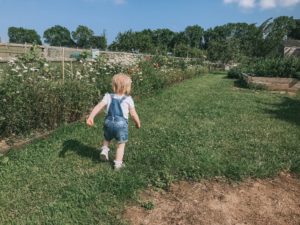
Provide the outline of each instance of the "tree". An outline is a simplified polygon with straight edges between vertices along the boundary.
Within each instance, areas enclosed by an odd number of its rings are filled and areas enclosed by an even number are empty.
[[[34,29],[27,29],[20,27],[19,28],[15,27],[9,27],[8,30],[9,42],[12,43],[18,43],[25,44],[23,43],[37,44],[42,45],[41,38]]]
[[[110,50],[119,51],[131,51],[133,47],[134,48],[133,44],[133,40],[132,35],[133,37],[134,33],[132,30],[130,30],[123,32],[124,33],[119,32],[115,40],[109,47]]]
[[[238,61],[239,59],[240,54],[238,44],[237,46],[235,40],[228,40],[226,41],[211,41],[207,50],[207,55],[209,60],[212,61],[216,61],[224,63],[227,63],[231,61]]]
[[[131,30],[121,33],[118,34],[115,41],[109,46],[110,51],[111,50],[120,51],[124,51],[149,53],[153,53],[154,47],[152,41],[152,31],[148,29],[147,29],[140,32],[134,32]]]
[[[73,40],[75,41],[77,47],[86,48],[90,48],[91,46],[91,40],[94,34],[93,30],[92,30],[85,26],[79,25],[75,31],[73,32],[72,33]]]
[[[295,19],[295,24],[296,22],[295,26],[291,31],[289,35],[289,38],[296,39],[300,40],[300,19]]]
[[[256,31],[256,27],[254,24],[240,23],[229,23],[224,25],[213,28],[208,29],[204,34],[204,41],[203,46],[207,51],[209,60],[216,61],[226,62],[233,61],[238,61],[244,58],[243,56],[250,56],[253,54],[254,40],[257,34]]]
[[[90,46],[91,48],[95,48],[103,50],[106,50],[107,46],[107,40],[105,34],[104,35],[98,36],[92,36],[90,40]]]
[[[173,50],[174,49],[177,48],[175,47],[181,45],[181,49],[183,45],[189,46],[188,45],[189,41],[184,32],[178,32],[177,34],[176,32],[171,42],[171,46]]]
[[[195,48],[200,48],[202,46],[202,42],[204,31],[205,30],[201,27],[197,25],[193,25],[195,26],[188,26],[186,27],[184,32],[188,40],[188,43],[190,47]]]
[[[272,21],[271,22],[272,18],[271,18],[267,20],[259,27],[263,34],[263,44],[261,49],[262,55],[263,56],[276,56],[281,55],[283,54],[282,45],[282,41],[286,39],[291,34],[292,30],[296,28],[296,23],[293,17],[281,16],[279,17],[278,17]]]
[[[174,38],[175,34],[174,32],[168,29],[158,29],[153,31],[152,32],[152,40],[153,44],[155,47],[155,52],[160,54],[164,54],[168,52],[172,51],[172,46],[171,46],[173,38]]]
[[[52,46],[60,46],[71,47],[75,45],[74,41],[71,39],[71,35],[70,31],[66,28],[59,25],[56,25],[50,28],[45,31],[43,36],[45,39],[45,43],[47,43],[51,45]]]

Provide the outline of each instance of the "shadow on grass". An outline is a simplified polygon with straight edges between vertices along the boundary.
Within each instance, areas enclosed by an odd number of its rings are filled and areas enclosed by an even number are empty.
[[[265,111],[279,119],[284,120],[293,124],[300,126],[300,100],[299,98],[297,99],[286,97],[285,97],[281,103],[271,105],[276,107],[276,109],[268,110]]]
[[[80,156],[88,158],[90,158],[95,162],[99,162],[99,150],[96,149],[96,148],[88,146],[78,141],[78,140],[71,139],[66,141],[63,144],[63,149],[60,151],[59,156],[64,158],[65,157],[67,152],[69,151],[73,151],[74,152]]]

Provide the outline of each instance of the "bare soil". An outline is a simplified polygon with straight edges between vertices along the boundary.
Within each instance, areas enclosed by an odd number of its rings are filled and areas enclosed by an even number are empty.
[[[249,180],[239,183],[233,183],[228,181],[217,179],[212,181],[192,182],[181,182],[175,183],[171,186],[169,191],[156,191],[149,189],[140,194],[141,202],[127,207],[124,213],[124,218],[132,225],[197,225],[282,225],[300,225],[300,181],[299,176],[282,173],[278,177],[271,179],[261,179]],[[154,205],[154,209],[145,209],[142,205],[147,202]]]

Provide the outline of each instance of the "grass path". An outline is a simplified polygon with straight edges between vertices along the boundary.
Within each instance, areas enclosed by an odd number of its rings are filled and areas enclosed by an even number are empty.
[[[120,216],[124,203],[134,197],[137,191],[149,185],[164,188],[176,179],[201,179],[222,176],[237,180],[247,177],[263,177],[275,175],[279,171],[284,170],[300,173],[300,96],[292,97],[260,91],[234,89],[233,81],[218,75],[207,75],[175,85],[159,93],[135,103],[142,122],[142,130],[137,130],[130,124],[130,137],[125,154],[126,168],[119,172],[113,171],[111,163],[103,163],[99,161],[97,148],[102,138],[102,117],[97,122],[97,128],[89,128],[80,122],[58,129],[46,140],[37,141],[25,147],[20,151],[10,151],[9,156],[9,163],[0,165],[0,224],[56,224],[123,224]],[[111,151],[111,159],[115,151]]]

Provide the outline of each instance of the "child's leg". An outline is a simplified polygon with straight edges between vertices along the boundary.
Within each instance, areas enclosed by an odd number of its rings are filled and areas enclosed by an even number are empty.
[[[114,162],[115,164],[115,169],[120,169],[122,167],[123,159],[124,154],[125,146],[126,143],[121,143],[120,145],[119,143],[117,147],[116,158]]]
[[[102,150],[100,154],[100,158],[104,161],[105,161],[109,160],[108,155],[109,149],[110,151],[109,147],[110,141],[104,140],[101,149]]]
[[[116,154],[116,159],[114,160],[119,161],[123,161],[124,152],[126,143],[120,143],[119,145],[118,143]]]
[[[104,146],[108,148],[109,148],[110,142],[111,141],[103,140],[103,145],[101,146],[105,147]]]

